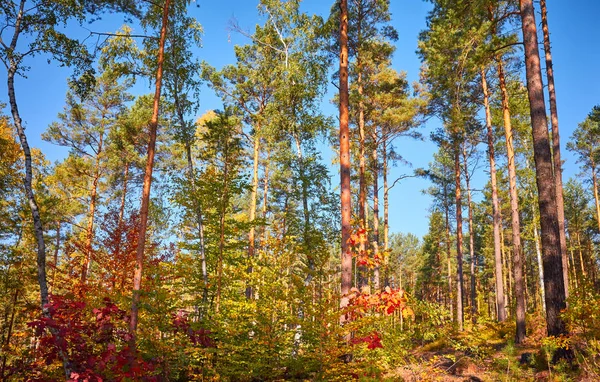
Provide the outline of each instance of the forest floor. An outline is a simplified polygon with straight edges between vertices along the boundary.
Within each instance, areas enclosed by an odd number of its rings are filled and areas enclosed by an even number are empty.
[[[600,376],[596,367],[589,367],[591,363],[597,362],[598,355],[590,355],[584,356],[585,352],[575,350],[576,356],[571,365],[563,361],[553,364],[547,361],[552,345],[544,341],[539,327],[523,343],[516,346],[512,340],[514,326],[494,327],[477,326],[469,331],[454,333],[427,344],[415,347],[411,352],[410,361],[405,365],[389,372],[385,375],[384,380],[391,381],[486,381],[590,381],[600,381]]]

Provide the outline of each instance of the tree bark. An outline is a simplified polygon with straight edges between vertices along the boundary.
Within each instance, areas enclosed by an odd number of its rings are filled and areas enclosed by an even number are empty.
[[[537,224],[536,220],[537,216],[535,206],[532,205],[533,219],[533,230],[535,246],[537,260],[538,262],[538,273],[542,304],[544,314],[546,311],[545,297],[544,280],[544,276],[542,264],[542,257],[539,236],[537,228]]]
[[[600,230],[600,200],[598,192],[597,176],[595,164],[594,160],[593,159],[591,160],[592,182],[593,190],[595,205],[597,222],[599,230]]]
[[[161,91],[163,70],[165,38],[166,37],[169,11],[171,0],[165,0],[163,7],[162,24],[160,34],[157,67],[155,90],[153,105],[153,111],[149,127],[149,140],[142,195],[142,199],[140,211],[140,220],[138,241],[136,251],[136,264],[134,272],[132,305],[131,306],[131,317],[129,325],[129,329],[131,337],[130,346],[135,352],[140,297],[146,238],[148,215],[150,200],[150,193],[156,144]]]
[[[365,124],[363,94],[362,67],[361,62],[360,52],[357,52],[357,84],[359,100],[358,101],[358,116],[359,138],[359,201],[359,217],[360,229],[364,230],[364,234],[367,235],[366,228],[366,190],[367,188],[365,176],[366,169],[365,146]],[[358,266],[358,287],[360,290],[368,285],[367,267],[363,266]],[[359,250],[362,254],[366,251],[364,241],[359,241]],[[360,21],[358,24],[358,33],[360,37]]]
[[[259,179],[258,175],[260,151],[260,138],[258,135],[258,131],[260,131],[260,126],[257,126],[256,131],[257,132],[254,138],[253,153],[253,179],[250,200],[249,221],[251,224],[254,222],[256,214],[258,183]],[[251,226],[248,238],[248,259],[250,262],[254,258],[255,250],[255,227]],[[253,296],[253,289],[251,285],[247,285],[245,293],[247,299],[251,299]],[[253,272],[252,265],[249,265],[247,271],[249,275]]]
[[[379,164],[378,159],[377,136],[375,130],[373,134],[374,147],[372,152],[373,168],[373,253],[375,264],[373,278],[373,288],[376,293],[380,291],[380,265],[381,257],[379,247],[379,199],[378,188]]]
[[[493,235],[494,241],[495,282],[496,291],[497,317],[499,322],[505,321],[506,317],[506,306],[504,293],[502,261],[501,242],[500,232],[501,228],[501,211],[499,205],[495,159],[494,136],[492,126],[492,120],[489,102],[489,94],[486,77],[484,68],[481,71],[482,81],[482,85],[484,96],[484,103],[486,119],[488,148],[488,152],[490,167],[490,177],[492,192]]]
[[[546,311],[547,331],[549,336],[557,336],[568,333],[564,322],[560,316],[562,310],[566,309],[566,301],[560,249],[559,230],[556,202],[556,190],[553,175],[553,166],[549,141],[540,62],[533,0],[520,0],[520,10],[525,51],[525,63],[528,95],[530,107],[536,176],[539,200],[544,277],[546,296]],[[566,349],[562,349],[557,355],[569,357],[570,353]]]
[[[37,247],[36,255],[37,275],[37,279],[40,290],[40,304],[42,315],[46,318],[51,318],[51,314],[48,308],[49,296],[46,269],[46,253],[43,224],[33,189],[33,174],[32,157],[27,138],[18,107],[15,91],[14,80],[20,61],[18,61],[14,53],[20,34],[23,29],[23,24],[25,16],[25,0],[21,0],[19,7],[19,12],[16,16],[16,20],[14,26],[14,31],[9,48],[10,52],[9,65],[7,75],[7,86],[9,102],[14,124],[17,132],[25,160],[25,171],[24,186],[33,221],[33,229]],[[71,364],[67,354],[61,350],[58,353],[63,364],[63,368],[66,378],[70,378],[71,372]],[[60,340],[62,335],[52,328],[50,331]]]
[[[21,145],[25,159],[25,172],[24,185],[33,221],[34,234],[36,239],[37,247],[37,277],[40,290],[40,305],[43,313],[46,317],[48,313],[46,306],[48,302],[48,291],[46,271],[46,254],[43,224],[34,192],[32,184],[33,180],[32,157],[31,152],[19,112],[15,93],[14,82],[14,78],[17,68],[15,63],[9,68],[7,82],[9,102],[13,119]]]
[[[505,133],[508,164],[511,216],[512,241],[513,261],[514,283],[514,288],[516,304],[516,326],[515,343],[519,344],[524,340],[526,335],[525,312],[525,289],[523,275],[523,267],[520,228],[520,223],[516,175],[515,154],[513,144],[513,136],[507,89],[505,79],[504,70],[501,58],[497,58],[499,82],[501,91],[503,115]]]
[[[54,252],[53,261],[52,276],[52,280],[49,286],[49,294],[52,294],[54,288],[56,284],[56,277],[58,262],[58,255],[60,250],[61,228],[61,221],[57,219],[56,223],[57,227],[56,228],[56,236]]]
[[[340,146],[340,173],[341,195],[341,295],[340,308],[345,308],[349,302],[347,296],[350,291],[352,280],[352,257],[349,249],[348,242],[351,232],[351,200],[350,177],[350,153],[349,130],[349,102],[348,79],[348,7],[347,0],[340,0],[340,35],[339,80],[339,110],[340,130],[339,134]],[[341,318],[342,323],[346,320],[345,314]]]
[[[270,151],[267,150],[267,157],[264,166],[264,179],[263,194],[262,217],[265,221],[267,217],[268,207],[268,200],[269,178]],[[260,242],[264,244],[266,242],[267,228],[266,226],[262,229]]]
[[[117,255],[121,255],[121,250],[124,226],[123,225],[128,185],[129,169],[130,163],[126,160],[123,175],[123,182],[121,200],[119,211],[117,227],[118,234],[116,239],[115,252]],[[120,285],[120,289],[123,291],[126,277],[125,272],[122,272],[121,277]]]
[[[449,306],[450,316],[451,320],[454,320],[453,304],[452,297],[453,288],[452,281],[451,251],[451,236],[450,231],[449,210],[450,208],[448,200],[448,194],[447,185],[445,181],[444,186],[444,199],[445,221],[446,246],[447,258],[447,272],[448,286]]]
[[[384,242],[385,264],[385,287],[389,286],[389,267],[388,263],[389,247],[389,194],[387,173],[388,169],[387,154],[387,140],[383,138],[382,146],[382,170],[383,182],[384,212],[383,217],[384,221],[383,224]],[[400,274],[402,271],[400,269]]]
[[[456,222],[456,248],[457,252],[456,256],[457,260],[457,296],[456,300],[457,304],[457,321],[459,326],[459,330],[463,331],[464,318],[463,303],[463,293],[464,289],[463,282],[463,264],[462,248],[463,244],[462,223],[462,207],[461,184],[461,169],[459,143],[454,143],[455,187]]]
[[[552,144],[552,149],[554,169],[554,175],[556,191],[556,199],[559,230],[559,236],[561,255],[563,267],[563,275],[565,291],[565,296],[569,298],[568,277],[568,255],[566,243],[565,219],[562,174],[562,166],[560,141],[557,106],[552,57],[551,52],[550,36],[547,19],[547,13],[546,0],[540,0],[540,4],[542,17],[542,25],[546,66],[546,73],[548,84],[549,101],[551,118]]]
[[[465,177],[465,182],[467,194],[468,212],[469,247],[470,261],[470,287],[471,309],[471,318],[473,323],[476,323],[477,307],[476,275],[476,261],[474,245],[473,213],[470,183],[470,177],[468,165],[468,157],[466,147],[466,141],[463,145],[463,154]]]

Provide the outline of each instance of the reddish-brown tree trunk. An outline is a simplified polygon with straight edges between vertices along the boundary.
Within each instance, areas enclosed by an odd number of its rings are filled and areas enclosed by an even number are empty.
[[[559,230],[556,202],[556,190],[553,175],[553,166],[547,127],[547,122],[537,36],[533,0],[520,0],[520,7],[525,53],[525,63],[528,95],[530,106],[536,177],[539,199],[544,278],[546,297],[546,311],[547,331],[549,336],[557,336],[568,333],[560,314],[566,307],[566,301],[560,249]],[[567,351],[563,348],[562,355],[568,355]]]
[[[157,134],[160,100],[163,71],[164,53],[165,41],[167,30],[169,11],[171,0],[165,0],[163,7],[162,24],[160,34],[157,67],[155,90],[153,105],[153,111],[149,127],[149,138],[147,158],[143,186],[142,198],[140,212],[139,236],[136,251],[136,264],[134,272],[132,305],[131,306],[131,316],[129,326],[130,335],[131,335],[130,347],[135,350],[141,288],[142,276],[146,238],[148,215],[150,200],[150,193]]]
[[[489,102],[489,94],[485,72],[482,68],[481,72],[482,80],[482,85],[484,96],[484,103],[486,119],[488,148],[488,152],[490,167],[490,177],[492,192],[493,233],[494,243],[495,278],[496,294],[497,316],[499,322],[503,322],[506,318],[506,306],[504,293],[501,242],[500,229],[501,231],[501,211],[499,205],[495,160],[494,137],[492,126],[492,120]]]
[[[340,0],[340,41],[339,74],[339,116],[340,126],[339,130],[340,150],[341,206],[341,292],[342,298],[339,306],[343,309],[348,305],[348,298],[345,296],[350,292],[352,280],[352,256],[350,252],[348,243],[351,233],[351,200],[350,177],[350,152],[349,129],[349,100],[348,77],[348,7],[347,0]],[[342,316],[342,322],[345,321],[345,316]]]

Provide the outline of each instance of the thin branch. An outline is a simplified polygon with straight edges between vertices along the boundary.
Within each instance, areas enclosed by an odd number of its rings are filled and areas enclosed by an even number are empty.
[[[82,28],[86,29],[90,33],[90,37],[92,35],[104,36],[113,37],[121,37],[142,38],[147,38],[152,39],[159,40],[159,37],[153,36],[144,35],[132,34],[117,33],[99,32],[92,31],[84,27]]]
[[[507,44],[495,49],[490,50],[490,53],[497,53],[497,52],[510,47],[518,45],[523,45],[523,42],[514,42],[516,43],[511,43]]]
[[[270,48],[281,53],[286,54],[286,52],[270,44],[264,42],[255,38],[254,36],[243,30],[241,28],[235,19],[231,19],[233,20],[230,20],[230,29],[250,39],[254,42]]]
[[[402,175],[394,180],[394,181],[391,186],[390,186],[383,191],[387,193],[400,181],[409,178],[415,178],[421,176],[413,172],[413,174],[411,175],[407,175],[409,174]],[[381,190],[381,187],[380,188]]]

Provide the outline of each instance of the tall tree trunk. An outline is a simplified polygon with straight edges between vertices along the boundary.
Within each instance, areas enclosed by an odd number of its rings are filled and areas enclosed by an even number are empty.
[[[348,242],[351,232],[351,213],[350,162],[349,121],[349,102],[348,79],[348,7],[347,0],[340,0],[340,50],[339,83],[339,110],[340,130],[339,134],[340,146],[340,173],[341,195],[341,295],[340,308],[345,308],[348,304],[347,294],[350,292],[352,280],[352,256],[349,250]],[[346,320],[345,315],[340,318],[343,323]]]
[[[365,124],[363,92],[362,69],[360,51],[357,54],[357,83],[359,99],[358,102],[358,116],[359,138],[359,212],[359,217],[360,229],[364,230],[364,234],[367,235],[366,228],[366,192],[367,188],[365,176],[366,169],[365,146]],[[358,265],[358,288],[361,290],[368,285],[367,267]],[[362,239],[359,243],[359,251],[362,253],[366,252],[365,243]],[[359,29],[358,33],[360,37],[360,21],[358,24]]]
[[[9,59],[9,65],[7,75],[7,86],[9,102],[14,124],[17,132],[25,160],[25,171],[24,186],[27,199],[31,213],[33,222],[33,229],[37,247],[36,255],[37,275],[37,279],[40,290],[40,304],[42,315],[46,318],[51,318],[51,314],[47,306],[49,301],[48,294],[48,288],[46,270],[46,253],[43,224],[33,189],[33,174],[32,157],[27,138],[18,107],[15,91],[14,80],[19,64],[15,57],[11,56]],[[22,31],[22,24],[25,17],[25,0],[21,0],[14,28],[14,32],[9,47],[10,51],[15,51],[20,34]],[[63,368],[66,378],[70,378],[71,372],[71,364],[67,353],[61,350],[57,353],[63,364]],[[51,329],[50,331],[56,336],[58,341],[62,340],[62,336],[58,331]]]
[[[561,255],[563,267],[563,275],[565,291],[565,296],[569,298],[568,277],[568,255],[566,243],[565,220],[563,191],[562,174],[562,166],[560,142],[556,96],[550,38],[547,17],[547,13],[546,0],[540,0],[544,46],[546,66],[546,73],[548,84],[549,101],[551,117],[552,145],[552,149],[554,169],[554,175],[556,191],[556,199],[559,230],[559,236]]]
[[[51,283],[49,287],[49,293],[51,294],[56,284],[56,277],[58,262],[58,255],[60,250],[61,228],[61,221],[57,219],[56,224],[57,225],[56,232],[56,238],[54,251],[53,262],[52,275],[52,279]]]
[[[591,162],[592,180],[593,191],[595,204],[596,214],[597,221],[599,230],[600,230],[600,200],[598,192],[597,174],[594,160],[592,158]]]
[[[267,157],[264,166],[264,177],[263,194],[262,217],[265,221],[267,217],[268,207],[268,200],[269,178],[270,151],[267,149]],[[267,228],[268,227],[264,226],[261,233],[261,242],[264,243],[266,242]]]
[[[31,152],[22,122],[19,111],[16,98],[14,84],[14,78],[17,68],[17,63],[11,63],[8,73],[7,82],[9,102],[13,119],[21,145],[25,159],[25,171],[24,186],[33,221],[34,233],[37,245],[37,274],[38,284],[40,288],[40,304],[43,314],[50,317],[46,306],[48,302],[48,289],[46,271],[46,254],[43,224],[34,192],[32,184],[33,180],[32,157]]]
[[[384,238],[385,266],[385,287],[389,286],[390,283],[389,278],[389,266],[388,262],[389,246],[389,194],[387,173],[388,169],[387,140],[383,138],[382,146],[382,159],[383,185],[384,209],[383,220],[384,218],[383,227]],[[402,272],[402,268],[401,266],[400,272]]]
[[[519,344],[524,340],[526,335],[525,312],[526,308],[525,303],[525,290],[523,274],[523,266],[520,227],[520,223],[516,175],[515,154],[513,144],[513,136],[509,106],[508,93],[506,86],[503,64],[500,57],[498,60],[498,73],[502,99],[503,116],[505,133],[508,164],[511,216],[512,242],[514,279],[514,288],[516,303],[516,326],[515,343]]]
[[[129,324],[129,329],[131,337],[130,346],[135,351],[136,341],[136,333],[138,322],[138,318],[145,247],[149,206],[150,204],[150,193],[155,152],[158,122],[163,69],[165,40],[166,36],[169,11],[171,0],[165,0],[163,7],[162,24],[160,34],[157,67],[155,90],[153,105],[153,111],[149,127],[149,138],[147,160],[145,171],[140,212],[140,220],[138,241],[136,251],[136,266],[134,271],[133,290],[133,295],[131,309],[131,316]]]
[[[125,161],[125,166],[123,174],[123,182],[121,200],[119,211],[118,221],[118,225],[119,229],[122,227],[124,216],[128,186],[128,182],[130,163]]]
[[[538,262],[538,273],[542,304],[543,310],[545,314],[546,308],[545,300],[544,277],[542,263],[542,257],[539,236],[537,228],[537,221],[536,223],[537,215],[536,207],[532,205],[533,219],[533,230],[535,246],[537,260]]]
[[[468,211],[469,248],[470,260],[470,287],[471,309],[471,318],[473,323],[476,323],[477,305],[476,276],[476,261],[474,245],[473,213],[470,183],[470,177],[468,165],[468,158],[466,146],[466,141],[463,145],[463,153],[466,188],[467,193]]]
[[[449,308],[450,316],[451,320],[454,320],[453,304],[452,297],[453,292],[452,277],[451,254],[451,236],[450,231],[449,210],[450,208],[448,200],[448,194],[447,185],[448,184],[444,183],[444,199],[445,221],[446,246],[447,258],[447,274],[448,286]]]
[[[250,200],[249,221],[253,225],[256,215],[257,199],[259,176],[258,176],[260,152],[260,138],[257,132],[254,138],[253,153],[253,176]],[[251,226],[248,238],[248,260],[252,263],[255,253],[255,227]],[[251,299],[253,296],[253,290],[251,285],[247,285],[245,293],[247,299]],[[249,275],[253,272],[252,265],[249,265],[247,271]],[[257,126],[256,132],[260,131],[260,126]]]
[[[380,266],[381,256],[379,248],[379,197],[378,188],[379,164],[378,159],[377,136],[376,130],[373,133],[373,140],[374,146],[372,154],[373,166],[373,252],[375,263],[373,282],[373,288],[375,292],[380,292]]]
[[[90,201],[88,222],[87,229],[86,244],[85,246],[86,256],[83,268],[82,267],[81,280],[82,284],[85,284],[88,276],[91,265],[92,247],[94,235],[94,222],[97,198],[97,191],[100,174],[100,158],[103,148],[103,134],[101,132],[98,143],[98,148],[96,154],[96,160],[90,193]]]
[[[546,295],[546,311],[547,331],[549,336],[557,336],[568,333],[564,322],[560,316],[562,310],[566,309],[566,301],[560,249],[559,230],[556,202],[556,190],[553,175],[553,166],[549,141],[541,71],[533,0],[520,0],[520,10],[525,51],[525,61],[528,95],[530,106],[537,188],[538,188],[544,273],[544,280]],[[562,348],[558,355],[567,357],[573,354]]]
[[[578,252],[580,264],[582,278],[582,282],[586,280],[586,274],[584,261],[583,256],[583,251],[581,241],[580,234],[578,231],[576,235],[577,239],[578,247]]]
[[[126,160],[123,176],[123,180],[121,200],[118,217],[117,230],[118,234],[116,239],[117,241],[115,247],[115,253],[120,255],[121,253],[122,240],[123,236],[124,224],[123,226],[126,201],[127,196],[128,184],[129,171],[130,163]],[[125,272],[122,272],[121,276],[120,285],[120,290],[123,291],[126,277]]]
[[[492,120],[489,102],[489,94],[486,77],[484,68],[481,71],[482,81],[482,85],[484,96],[484,103],[486,119],[488,148],[488,152],[490,167],[490,177],[492,192],[493,229],[494,247],[495,275],[497,317],[499,322],[503,322],[506,318],[506,306],[504,292],[501,244],[500,232],[502,223],[501,211],[499,206],[495,160],[494,136],[492,126]]]
[[[463,245],[462,222],[462,207],[461,184],[461,174],[460,151],[458,143],[454,143],[455,187],[456,222],[456,248],[457,252],[456,256],[457,260],[457,296],[456,300],[457,304],[457,321],[459,326],[459,330],[462,331],[464,322],[463,299],[464,286],[463,285],[463,260],[462,249]]]

